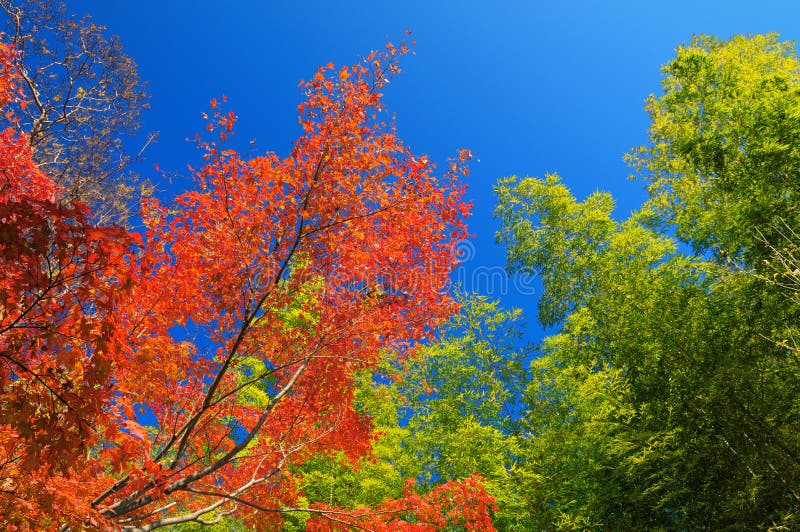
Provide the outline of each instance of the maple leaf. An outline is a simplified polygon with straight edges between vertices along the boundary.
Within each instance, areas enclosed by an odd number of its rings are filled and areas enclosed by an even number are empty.
[[[208,130],[220,132],[215,140],[201,141],[205,164],[196,171],[197,188],[163,204],[152,198],[142,204],[144,235],[90,224],[86,207],[56,201],[57,187],[32,161],[25,140],[10,132],[0,133],[0,168],[7,179],[0,188],[0,249],[5,275],[0,281],[0,386],[0,447],[5,456],[21,457],[0,470],[5,495],[0,495],[0,512],[13,506],[30,529],[57,523],[78,528],[89,522],[108,528],[177,524],[214,510],[236,516],[262,509],[259,522],[280,527],[283,509],[297,506],[300,497],[291,467],[321,455],[341,452],[353,462],[368,453],[374,440],[370,420],[354,408],[354,374],[377,366],[381,352],[391,349],[402,353],[423,340],[458,307],[447,294],[450,273],[457,263],[451,249],[466,236],[463,176],[465,155],[442,177],[424,157],[414,155],[397,136],[394,126],[374,119],[382,108],[380,92],[407,48],[390,46],[364,62],[335,71],[330,63],[301,86],[308,99],[299,107],[303,133],[287,158],[270,153],[248,161],[224,146],[237,118],[212,99]],[[390,526],[407,504],[419,504],[415,519],[429,523],[485,524],[490,501],[477,482],[446,485],[423,498],[410,492],[403,501],[387,502],[374,519],[351,509],[318,508],[315,514],[324,521],[330,516],[353,515],[351,522]],[[14,73],[6,68],[0,79],[0,97],[13,99]],[[464,503],[474,509],[458,517],[453,506]],[[0,47],[0,58],[10,61],[10,51]]]

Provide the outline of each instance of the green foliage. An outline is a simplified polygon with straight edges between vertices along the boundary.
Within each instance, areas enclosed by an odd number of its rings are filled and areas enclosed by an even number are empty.
[[[491,426],[503,433],[513,433],[515,428],[515,409],[525,382],[525,362],[526,350],[518,348],[517,343],[522,335],[519,309],[508,311],[500,310],[497,302],[492,302],[481,296],[462,296],[460,300],[462,308],[442,330],[437,342],[420,350],[418,355],[407,361],[402,368],[404,372],[396,387],[404,400],[400,415],[409,418],[441,419],[446,424],[454,418],[474,417],[481,425]]]
[[[795,340],[800,307],[796,296],[800,223],[796,207],[800,150],[800,66],[793,46],[769,35],[718,40],[703,36],[678,49],[676,58],[665,67],[664,96],[649,99],[651,146],[639,148],[628,157],[649,182],[650,197],[641,210],[620,224],[611,218],[613,203],[609,195],[598,193],[578,202],[557,177],[500,180],[497,190],[502,228],[498,238],[507,245],[510,268],[539,272],[544,288],[539,307],[541,322],[559,329],[543,341],[526,394],[526,435],[522,463],[526,472],[523,495],[535,509],[536,529],[795,529],[798,525],[800,466],[800,367]],[[678,243],[661,231],[671,232],[706,257],[678,253]]]
[[[275,315],[283,324],[284,333],[298,335],[301,331],[313,334],[314,327],[319,321],[320,315],[319,310],[321,299],[324,294],[324,278],[319,275],[312,275],[298,287],[292,286],[288,279],[280,280],[279,285],[279,292],[290,300],[283,306],[274,310]],[[289,277],[303,275],[310,262],[307,257],[300,257],[289,266]]]
[[[758,267],[766,252],[764,240],[775,243],[781,219],[794,228],[800,221],[797,203],[800,184],[796,177],[800,168],[800,67],[794,43],[781,42],[775,34],[748,37],[737,36],[728,41],[702,36],[677,49],[677,57],[664,67],[663,96],[650,98],[647,107],[652,119],[650,134],[652,145],[635,150],[628,158],[649,182],[650,202],[658,221],[675,226],[678,237],[693,244],[700,251],[711,250],[720,258],[742,257],[750,266]]]
[[[359,410],[371,417],[379,436],[373,447],[373,459],[350,465],[343,456],[321,457],[303,466],[303,492],[310,501],[343,506],[373,505],[389,497],[398,497],[406,481],[416,480],[420,491],[425,492],[445,481],[465,479],[477,472],[484,477],[487,490],[497,499],[499,507],[493,523],[502,530],[527,530],[531,528],[527,506],[519,491],[522,470],[517,467],[520,457],[520,406],[527,379],[526,359],[529,352],[517,346],[521,335],[519,310],[505,311],[485,298],[463,296],[461,300],[462,310],[440,331],[438,340],[429,346],[422,347],[409,359],[397,362],[388,352],[382,368],[383,378],[377,379],[366,371],[359,376],[360,387],[356,397]]]
[[[164,527],[163,529],[170,532],[246,532],[252,530],[239,520],[224,517],[213,513],[214,512],[200,516],[200,521],[186,523]]]
[[[487,491],[497,499],[499,508],[493,523],[500,529],[526,530],[528,520],[527,511],[520,499],[516,465],[520,459],[520,408],[527,376],[528,349],[519,347],[522,330],[519,310],[501,310],[497,303],[479,296],[461,298],[462,309],[441,332],[439,341],[424,349],[405,365],[402,377],[393,388],[401,400],[398,406],[400,418],[405,420],[406,435],[393,450],[394,457],[417,464],[416,477],[429,487],[440,481],[461,479],[477,472],[485,478]]]
[[[798,503],[793,487],[800,478],[800,467],[793,449],[797,448],[798,383],[790,376],[799,369],[795,361],[765,335],[775,327],[776,309],[786,307],[750,275],[703,259],[676,253],[676,243],[648,228],[643,222],[653,217],[649,207],[622,223],[613,222],[609,197],[598,193],[579,203],[553,175],[544,179],[504,180],[497,189],[501,200],[498,212],[505,224],[500,239],[509,243],[509,263],[541,273],[544,287],[541,321],[560,326],[560,331],[544,340],[526,396],[528,439],[524,448],[524,466],[536,476],[524,486],[525,497],[537,507],[539,528],[682,529],[739,527],[745,529],[766,527],[793,513]]]

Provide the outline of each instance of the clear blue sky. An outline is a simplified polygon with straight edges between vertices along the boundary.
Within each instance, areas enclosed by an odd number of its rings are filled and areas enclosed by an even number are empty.
[[[617,217],[625,217],[644,197],[641,183],[630,181],[621,157],[629,148],[645,142],[648,120],[642,104],[647,95],[660,90],[660,66],[672,57],[674,48],[699,32],[726,38],[739,33],[777,32],[790,41],[800,38],[800,2],[692,1],[653,2],[631,1],[397,1],[389,3],[353,1],[303,2],[172,0],[126,2],[105,0],[75,1],[70,6],[77,13],[87,12],[121,38],[126,52],[137,61],[141,77],[149,82],[151,109],[144,115],[144,128],[161,132],[159,143],[148,150],[148,171],[157,162],[161,168],[187,176],[186,164],[199,164],[199,154],[185,139],[202,129],[201,112],[207,110],[209,99],[225,93],[240,119],[237,136],[242,147],[255,137],[258,150],[287,154],[298,133],[296,107],[302,97],[296,84],[323,63],[351,64],[389,40],[400,41],[410,28],[417,43],[415,56],[404,60],[404,73],[386,89],[388,109],[396,113],[399,134],[412,149],[442,163],[460,147],[470,148],[480,161],[474,165],[468,186],[475,208],[470,227],[475,236],[467,271],[504,266],[504,251],[494,243],[493,184],[499,177],[557,172],[580,198],[597,189],[611,191],[617,199]],[[497,286],[494,291],[507,305],[522,306],[532,324],[535,320],[535,298],[519,294],[512,281],[503,295]],[[179,179],[169,191],[178,192]]]

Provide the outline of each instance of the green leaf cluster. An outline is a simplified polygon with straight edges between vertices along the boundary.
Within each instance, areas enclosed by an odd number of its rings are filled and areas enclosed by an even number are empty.
[[[373,446],[373,456],[356,464],[348,463],[343,456],[321,457],[302,466],[302,488],[308,500],[349,507],[374,505],[390,497],[399,497],[407,480],[417,480],[417,490],[424,493],[442,482],[465,479],[478,472],[485,478],[486,488],[498,500],[499,509],[495,516],[496,525],[509,530],[529,530],[531,522],[519,491],[522,471],[518,466],[521,456],[521,403],[527,381],[529,350],[518,346],[522,334],[520,312],[501,310],[497,303],[480,296],[461,296],[461,310],[440,330],[436,341],[420,349],[408,359],[398,360],[394,353],[385,353],[380,376],[361,372],[356,400],[360,410],[371,417],[378,437]]]
[[[696,37],[688,45],[679,47],[675,58],[664,67],[663,96],[650,96],[647,107],[651,117],[650,144],[633,151],[628,158],[648,184],[650,202],[659,222],[674,228],[679,239],[690,243],[699,251],[711,251],[719,258],[738,258],[756,267],[767,251],[766,242],[778,243],[777,232],[784,222],[795,228],[800,221],[797,203],[800,182],[797,178],[800,167],[800,65],[794,43],[780,41],[776,34],[735,37],[726,42],[707,36]]]
[[[612,219],[613,198],[598,192],[579,202],[556,176],[501,180],[497,188],[502,224],[498,239],[507,245],[510,268],[538,272],[544,285],[539,304],[539,320],[557,330],[542,343],[525,396],[523,463],[530,476],[522,491],[534,507],[539,529],[793,529],[798,523],[800,467],[800,364],[794,344],[800,308],[792,285],[800,224],[795,205],[800,134],[797,123],[800,66],[792,45],[769,35],[718,40],[704,36],[677,50],[677,58],[665,67],[664,95],[649,99],[652,144],[635,151],[629,158],[649,182],[650,199],[624,222]],[[683,243],[691,245],[696,254],[681,252]]]

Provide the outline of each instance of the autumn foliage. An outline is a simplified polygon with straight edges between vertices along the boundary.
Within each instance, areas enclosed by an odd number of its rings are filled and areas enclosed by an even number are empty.
[[[455,262],[453,244],[465,236],[462,177],[468,153],[464,152],[437,178],[427,158],[413,155],[382,117],[381,91],[407,48],[390,45],[356,65],[337,69],[328,64],[300,86],[308,98],[299,108],[302,134],[287,157],[270,154],[246,161],[226,145],[236,118],[213,101],[208,127],[214,139],[203,141],[204,165],[195,172],[197,187],[165,204],[152,200],[143,205],[144,235],[90,224],[86,207],[62,200],[59,189],[32,162],[26,140],[9,130],[0,135],[0,252],[3,274],[0,278],[0,516],[10,529],[36,529],[60,526],[146,530],[187,521],[211,522],[224,516],[235,517],[258,529],[280,529],[284,513],[310,513],[309,528],[320,530],[348,528],[432,530],[456,524],[475,529],[487,529],[490,500],[477,479],[445,484],[423,497],[410,488],[402,499],[371,509],[304,507],[292,467],[314,456],[344,452],[352,461],[369,453],[374,436],[369,419],[353,407],[353,372],[373,368],[384,352],[408,354],[457,308],[445,291]],[[2,102],[14,99],[13,53],[3,48]]]

